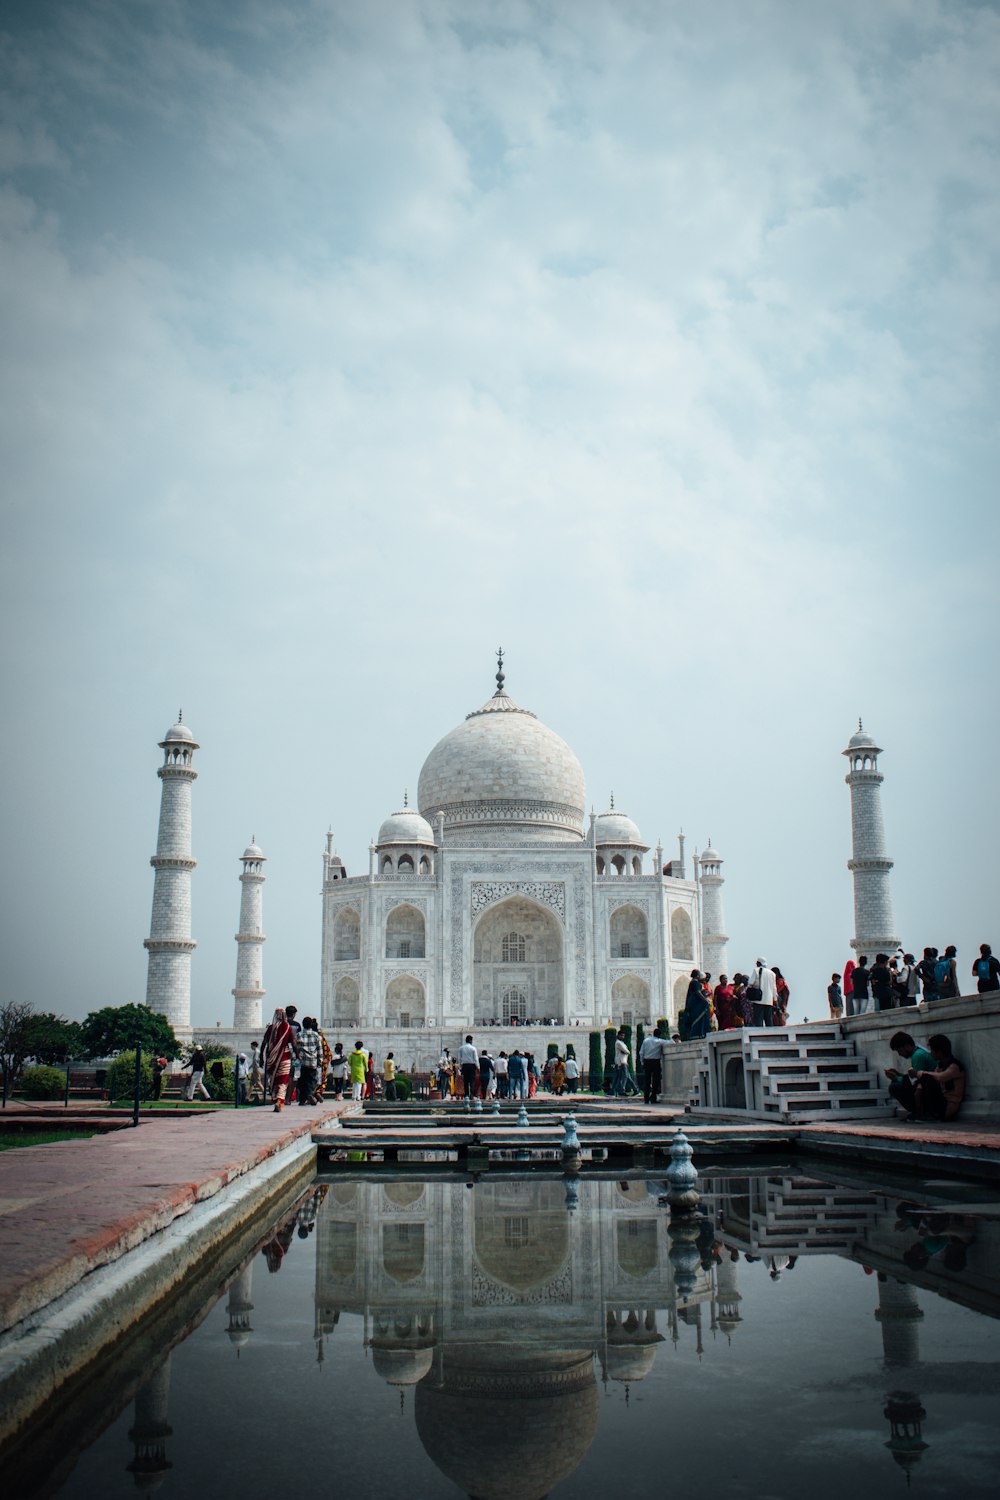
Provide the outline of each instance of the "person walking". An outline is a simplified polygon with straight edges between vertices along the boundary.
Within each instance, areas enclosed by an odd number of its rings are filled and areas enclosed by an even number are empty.
[[[572,1053],[568,1053],[564,1066],[567,1093],[576,1094],[580,1075],[580,1069],[576,1058]]]
[[[509,1097],[508,1057],[505,1051],[501,1050],[495,1062],[495,1068],[497,1092],[500,1099],[505,1099]]]
[[[196,1090],[200,1091],[201,1095],[209,1101],[212,1097],[204,1083],[204,1074],[206,1067],[206,1056],[201,1046],[196,1044],[188,1065],[190,1076],[189,1080],[185,1088],[184,1097],[187,1102],[192,1101]]]
[[[301,1065],[298,1086],[298,1103],[303,1107],[316,1104],[315,1091],[318,1083],[319,1069],[322,1055],[318,1031],[314,1017],[303,1017],[302,1027],[298,1039],[298,1047]]]
[[[280,1007],[275,1009],[274,1015],[262,1037],[261,1050],[264,1061],[264,1069],[275,1112],[281,1112],[285,1104],[292,1063],[292,1055],[298,1051],[294,1030],[288,1021],[285,1009]]]
[[[937,947],[928,946],[924,948],[922,958],[916,966],[916,971],[922,983],[922,1003],[931,1003],[937,1000],[938,994],[936,968],[938,953]]]
[[[238,1104],[243,1107],[247,1102],[248,1060],[246,1054],[242,1052],[237,1055],[235,1071],[235,1084]]]
[[[248,1084],[247,1093],[249,1102],[254,1105],[264,1102],[264,1089],[259,1044],[255,1039],[251,1044],[251,1052],[249,1062]]]
[[[330,1070],[333,1083],[335,1098],[339,1100],[343,1097],[344,1088],[348,1070],[346,1057],[343,1051],[343,1043],[338,1041],[334,1046],[330,1062]]]
[[[560,1097],[563,1093],[566,1083],[566,1066],[561,1057],[557,1056],[552,1059],[550,1074],[550,1083],[553,1094]]]
[[[628,1082],[630,1067],[630,1051],[627,1041],[624,1027],[621,1027],[616,1036],[614,1046],[614,1061],[611,1092],[613,1097],[625,1097],[628,1092]]]
[[[357,1040],[354,1049],[348,1057],[348,1063],[352,1092],[352,1100],[361,1102],[365,1083],[368,1061],[368,1057],[361,1040]]]
[[[527,1082],[527,1070],[525,1058],[517,1048],[508,1059],[508,1069],[510,1097],[514,1099],[527,1099],[528,1095]]]
[[[398,1097],[396,1081],[396,1065],[393,1051],[389,1051],[384,1061],[382,1071],[384,1090],[384,1097],[386,1101],[397,1101]]]
[[[478,1090],[479,1056],[470,1033],[459,1049],[457,1056],[463,1083],[463,1095],[466,1100],[471,1100]]]
[[[491,1097],[496,1087],[494,1074],[495,1070],[495,1064],[489,1053],[488,1049],[484,1048],[480,1053],[478,1061],[479,1073],[480,1094],[483,1099]]]
[[[639,1057],[644,1069],[644,1102],[649,1105],[658,1102],[661,1085],[663,1042],[655,1032],[645,1038],[639,1052]]]

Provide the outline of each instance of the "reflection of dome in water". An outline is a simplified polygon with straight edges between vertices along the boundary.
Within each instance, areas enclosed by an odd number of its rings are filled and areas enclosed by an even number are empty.
[[[590,1352],[555,1353],[519,1352],[515,1346],[481,1345],[445,1352],[441,1382],[422,1381],[415,1389],[416,1426],[424,1448],[437,1467],[466,1494],[480,1500],[541,1500],[577,1468],[594,1438],[598,1422],[597,1387]]]
[[[375,1347],[373,1351],[373,1366],[377,1374],[388,1383],[397,1386],[412,1386],[421,1381],[431,1368],[433,1360],[433,1350],[429,1348],[412,1350]]]
[[[651,1371],[655,1360],[656,1345],[609,1345],[606,1354],[606,1371],[609,1378],[620,1382],[633,1383],[643,1380]]]

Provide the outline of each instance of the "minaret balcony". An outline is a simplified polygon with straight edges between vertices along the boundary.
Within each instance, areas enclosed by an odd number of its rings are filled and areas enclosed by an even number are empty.
[[[155,938],[151,937],[143,940],[143,946],[150,952],[162,952],[191,953],[197,948],[197,942],[192,939],[164,938]]]
[[[258,932],[256,933],[237,933],[235,936],[235,941],[240,944],[257,943],[262,943],[266,941],[266,936]]]
[[[172,869],[192,871],[197,867],[197,861],[190,857],[155,855],[150,858],[150,865],[155,869]]]

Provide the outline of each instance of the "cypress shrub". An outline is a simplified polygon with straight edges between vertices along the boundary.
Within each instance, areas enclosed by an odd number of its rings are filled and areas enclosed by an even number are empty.
[[[566,1047],[566,1057],[576,1057],[575,1046],[573,1043],[568,1043]]]
[[[134,1097],[135,1069],[135,1051],[127,1051],[118,1055],[110,1065],[107,1071],[106,1086],[109,1102],[120,1101],[131,1101]],[[148,1100],[152,1094],[152,1077],[151,1054],[143,1053],[141,1060],[140,1087],[140,1100]]]
[[[559,1054],[558,1044],[551,1042],[547,1044],[547,1059],[551,1059],[557,1057]]]
[[[614,1064],[616,1029],[612,1025],[604,1030],[604,1062],[603,1089],[604,1093],[610,1095],[612,1083]]]
[[[593,1092],[600,1092],[602,1087],[604,1069],[603,1071],[601,1036],[599,1031],[590,1031],[589,1037],[588,1088]]]

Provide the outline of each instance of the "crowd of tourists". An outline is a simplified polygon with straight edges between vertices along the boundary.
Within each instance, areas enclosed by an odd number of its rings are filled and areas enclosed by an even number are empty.
[[[934,946],[925,947],[920,960],[900,946],[892,956],[879,952],[870,967],[867,955],[848,961],[842,975],[833,973],[827,991],[831,1018],[849,1016],[957,998],[961,993],[956,945],[950,944],[941,952]],[[1000,964],[988,943],[983,943],[971,969],[979,993],[1000,991]]]
[[[787,1021],[791,990],[779,966],[770,966],[759,957],[747,973],[721,974],[713,987],[711,974],[695,969],[691,971],[684,1006],[678,1017],[679,1035],[682,1040],[699,1040],[714,1031],[726,1031],[748,1026],[781,1026]]]

